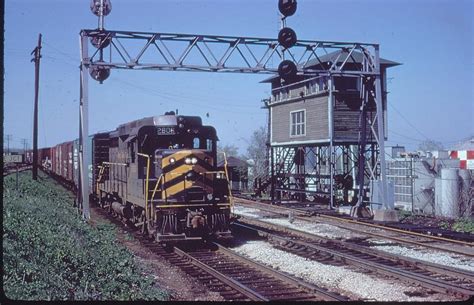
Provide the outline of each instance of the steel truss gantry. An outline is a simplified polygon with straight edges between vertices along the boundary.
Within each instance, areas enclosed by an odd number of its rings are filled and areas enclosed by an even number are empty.
[[[375,92],[377,108],[376,118],[383,118],[380,85],[380,72],[379,45],[371,43],[300,40],[291,48],[286,49],[280,45],[277,39],[264,38],[208,35],[116,31],[100,29],[82,29],[80,33],[81,62],[80,67],[80,147],[79,155],[81,178],[81,196],[79,200],[82,205],[84,218],[89,218],[89,185],[87,178],[89,165],[85,154],[90,153],[88,142],[83,140],[88,134],[88,72],[97,80],[101,81],[107,77],[111,69],[174,71],[223,72],[265,74],[274,74],[278,72],[278,65],[283,59],[291,60],[296,64],[299,75],[319,76],[326,75],[331,78],[336,75],[371,76],[375,78]],[[373,121],[379,125],[377,139],[382,139],[379,146],[380,152],[381,180],[386,182],[383,141],[384,137],[383,132],[382,119],[377,119]],[[336,50],[343,50],[349,54],[341,63],[338,58],[331,62],[322,62],[320,57]],[[357,68],[347,63],[355,51],[363,54],[363,65]],[[311,60],[317,60],[320,64],[317,69],[310,69],[305,65]],[[384,182],[383,198],[386,198],[386,184]]]

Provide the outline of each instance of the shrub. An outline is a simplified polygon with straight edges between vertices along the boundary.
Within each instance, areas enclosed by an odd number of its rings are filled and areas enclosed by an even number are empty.
[[[454,223],[452,227],[453,230],[455,231],[469,233],[474,233],[474,221],[465,219],[461,220],[459,220]]]

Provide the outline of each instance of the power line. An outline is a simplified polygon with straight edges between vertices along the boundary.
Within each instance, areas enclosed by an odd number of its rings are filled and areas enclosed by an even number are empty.
[[[402,119],[403,119],[424,138],[426,139],[430,139],[425,135],[415,126],[399,111],[390,103],[388,103],[389,106],[399,114]]]

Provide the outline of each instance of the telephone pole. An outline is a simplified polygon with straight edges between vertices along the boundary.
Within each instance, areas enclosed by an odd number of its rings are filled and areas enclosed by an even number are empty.
[[[10,152],[10,148],[9,144],[12,139],[12,135],[11,134],[7,134],[9,135],[6,135],[7,147],[7,154],[11,153]]]
[[[24,154],[26,154],[27,146],[27,139],[25,138],[23,138],[21,142],[23,146]],[[26,159],[26,156],[25,157]]]
[[[33,136],[33,180],[37,180],[37,176],[38,166],[37,162],[38,148],[38,105],[39,83],[39,73],[41,53],[41,40],[42,36],[40,32],[38,39],[38,45],[31,53],[35,57],[30,61],[35,62],[35,92],[34,113]]]

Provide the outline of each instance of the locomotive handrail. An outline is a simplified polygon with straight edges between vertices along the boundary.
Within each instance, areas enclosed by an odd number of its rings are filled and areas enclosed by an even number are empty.
[[[170,208],[185,207],[189,207],[189,204],[168,204],[166,205],[156,205],[157,208]],[[230,206],[230,203],[223,203],[219,204],[209,203],[211,204],[205,203],[195,203],[192,205],[196,207],[207,206]]]
[[[149,216],[148,201],[148,197],[149,187],[148,189],[149,183],[150,165],[150,156],[146,154],[141,153],[137,153],[138,156],[141,156],[147,158],[147,169],[145,187],[145,223],[147,223],[150,218]]]
[[[222,151],[222,152],[224,156],[224,169],[227,182],[228,186],[229,198],[230,205],[232,209],[234,204],[233,200],[231,188],[231,186],[228,173],[227,165],[227,163],[228,165],[225,151]]]
[[[151,200],[153,200],[156,192],[163,176],[163,174],[161,174],[156,184],[151,197]]]
[[[98,165],[99,171],[98,180],[97,178],[96,187],[96,194],[99,194],[99,185],[100,181],[102,178],[103,173],[106,167],[104,166]]]
[[[110,165],[127,166],[129,165],[125,163],[121,163],[109,162],[104,161],[103,163],[102,161],[102,165],[98,165],[99,170],[100,168],[98,178],[96,184],[96,189],[97,195],[99,192],[99,182],[101,179],[104,171],[107,166],[110,167]]]
[[[106,162],[102,162],[102,164],[109,165],[115,165],[124,166],[128,166],[128,164],[126,163],[122,163]]]
[[[195,173],[201,175],[206,174],[213,174],[211,173],[220,174],[225,173],[225,171],[208,171],[204,172],[197,172]],[[166,174],[173,175],[183,175],[186,173],[182,174],[184,173],[177,173],[171,172]]]

